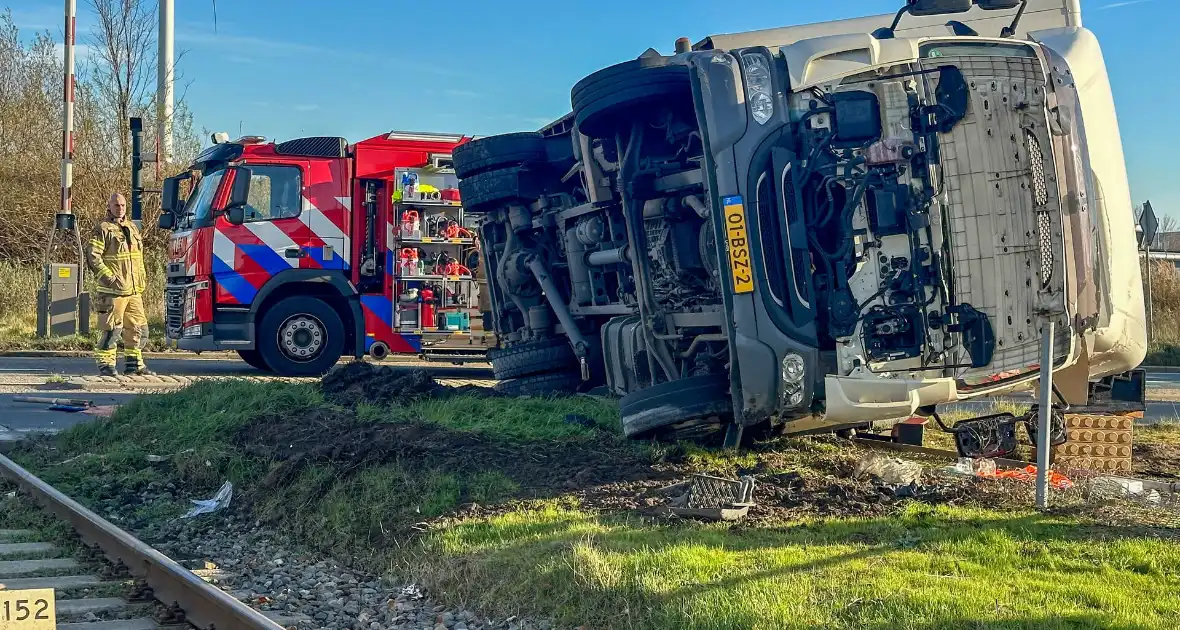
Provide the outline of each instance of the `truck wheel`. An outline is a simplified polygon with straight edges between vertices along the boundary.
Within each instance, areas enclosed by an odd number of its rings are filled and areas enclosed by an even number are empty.
[[[495,391],[512,396],[547,396],[576,393],[582,382],[579,372],[558,372],[554,373],[537,374],[520,378],[501,381],[494,386]]]
[[[626,125],[625,115],[638,108],[647,108],[661,100],[672,99],[672,103],[691,111],[690,71],[687,66],[669,64],[669,59],[662,57],[645,57],[612,66],[589,75],[575,85],[570,96],[578,130],[588,136],[602,138],[611,136],[622,126]]]
[[[342,355],[344,347],[345,329],[340,317],[330,305],[318,299],[298,296],[283,299],[269,308],[261,321],[258,336],[258,349],[262,359],[277,374],[283,376],[318,376],[325,373],[336,364]]]
[[[517,166],[531,162],[546,159],[546,149],[542,134],[534,132],[524,132],[499,135],[474,140],[455,148],[451,154],[456,174],[461,180],[486,171],[509,166]]]
[[[271,370],[265,363],[262,358],[261,353],[257,350],[238,350],[237,352],[242,360],[250,366],[262,371],[270,372]]]
[[[536,374],[575,369],[578,365],[572,348],[567,338],[553,338],[516,345],[508,348],[495,349],[488,352],[488,357],[493,367],[494,377],[498,380],[513,379]]]
[[[536,174],[526,168],[518,167],[511,167],[480,173],[459,182],[460,195],[465,209],[476,212],[482,207],[486,209],[490,206],[502,202],[518,200],[533,201],[541,195],[542,187],[538,184]]]
[[[728,376],[723,373],[692,377],[653,386],[624,396],[620,402],[620,414],[624,433],[628,438],[643,439],[650,437],[676,437],[676,431],[688,430],[695,435],[701,432],[704,428],[719,429],[733,417],[733,405],[730,391],[731,385]]]

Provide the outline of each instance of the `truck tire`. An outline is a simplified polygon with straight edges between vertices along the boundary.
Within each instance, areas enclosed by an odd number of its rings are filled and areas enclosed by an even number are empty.
[[[681,427],[692,429],[694,433],[699,432],[702,424],[715,425],[718,430],[733,417],[733,405],[730,391],[731,385],[728,376],[723,373],[692,377],[653,386],[624,396],[620,402],[620,413],[624,435],[634,439],[646,439],[650,437],[667,437]]]
[[[238,350],[239,357],[246,363],[252,367],[261,371],[270,372],[272,371],[265,363],[262,358],[261,353],[257,350]]]
[[[520,378],[501,381],[494,386],[494,391],[511,396],[549,396],[576,393],[582,382],[580,374],[576,372],[552,372],[554,373],[537,374]]]
[[[487,209],[495,204],[518,200],[531,202],[541,196],[542,188],[538,183],[538,176],[529,169],[520,167],[512,167],[487,171],[459,181],[460,195],[465,209],[477,213],[481,207]]]
[[[498,135],[474,140],[455,148],[451,154],[456,174],[461,180],[487,171],[510,166],[516,166],[546,159],[546,149],[542,134],[534,132],[523,132]]]
[[[513,379],[536,374],[558,371],[566,371],[578,368],[578,363],[568,339],[561,337],[525,343],[506,348],[495,349],[488,352],[488,359],[492,363],[494,376],[498,380]]]
[[[339,314],[328,304],[318,299],[301,296],[292,296],[282,300],[267,309],[260,322],[257,338],[257,347],[262,360],[275,373],[282,376],[320,376],[333,367],[342,356],[345,343],[345,328]]]
[[[678,99],[684,102],[676,103],[691,112],[691,98],[690,72],[687,66],[669,64],[669,59],[664,57],[646,57],[614,65],[587,76],[575,85],[570,96],[576,125],[579,131],[588,136],[600,138],[610,137],[621,127],[627,125],[624,115],[638,108],[646,108],[664,99]]]

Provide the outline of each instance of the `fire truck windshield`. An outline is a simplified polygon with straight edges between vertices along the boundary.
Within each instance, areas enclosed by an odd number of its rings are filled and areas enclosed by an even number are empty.
[[[180,222],[180,228],[188,229],[207,226],[212,224],[211,205],[224,173],[223,169],[207,175],[202,178],[195,192],[188,198]]]

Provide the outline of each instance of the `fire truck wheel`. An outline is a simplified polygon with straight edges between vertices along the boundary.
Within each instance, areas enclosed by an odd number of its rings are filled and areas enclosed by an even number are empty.
[[[542,188],[539,184],[536,174],[526,168],[512,167],[484,172],[460,181],[459,188],[465,209],[474,212],[486,211],[496,204],[509,201],[520,200],[533,201],[541,195]]]
[[[283,376],[318,376],[324,374],[337,363],[344,350],[345,329],[340,317],[330,305],[318,299],[301,296],[294,296],[283,299],[269,308],[262,319],[257,340],[258,350],[264,362],[277,374]]]
[[[492,136],[471,141],[455,148],[452,157],[455,171],[460,180],[491,170],[545,160],[547,155],[542,134],[534,132],[523,132]]]
[[[620,401],[620,414],[624,433],[627,437],[635,439],[674,437],[678,431],[690,428],[698,432],[706,426],[720,430],[732,417],[733,411],[729,377],[722,374],[691,377],[657,385],[626,395]]]
[[[548,396],[564,394],[575,394],[582,383],[581,377],[578,372],[557,372],[555,373],[537,374],[520,378],[501,381],[494,386],[495,391],[511,396]]]
[[[250,366],[262,371],[271,372],[270,368],[265,363],[262,358],[261,353],[257,350],[239,350],[237,352],[242,360]]]
[[[557,371],[565,371],[578,368],[578,364],[571,346],[567,338],[560,337],[519,344],[511,347],[494,349],[488,352],[488,358],[492,364],[494,376],[497,380],[512,379],[531,375]]]
[[[581,133],[596,138],[610,137],[623,126],[627,125],[626,116],[638,109],[658,111],[654,106],[664,101],[691,111],[690,86],[690,72],[687,66],[669,64],[669,59],[664,57],[644,57],[605,68],[586,77],[574,86],[571,97],[576,126]]]

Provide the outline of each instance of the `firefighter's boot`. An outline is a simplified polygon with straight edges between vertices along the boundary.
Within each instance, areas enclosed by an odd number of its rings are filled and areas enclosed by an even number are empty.
[[[129,375],[150,376],[156,373],[147,368],[142,356],[142,351],[137,348],[126,350],[124,375]]]

